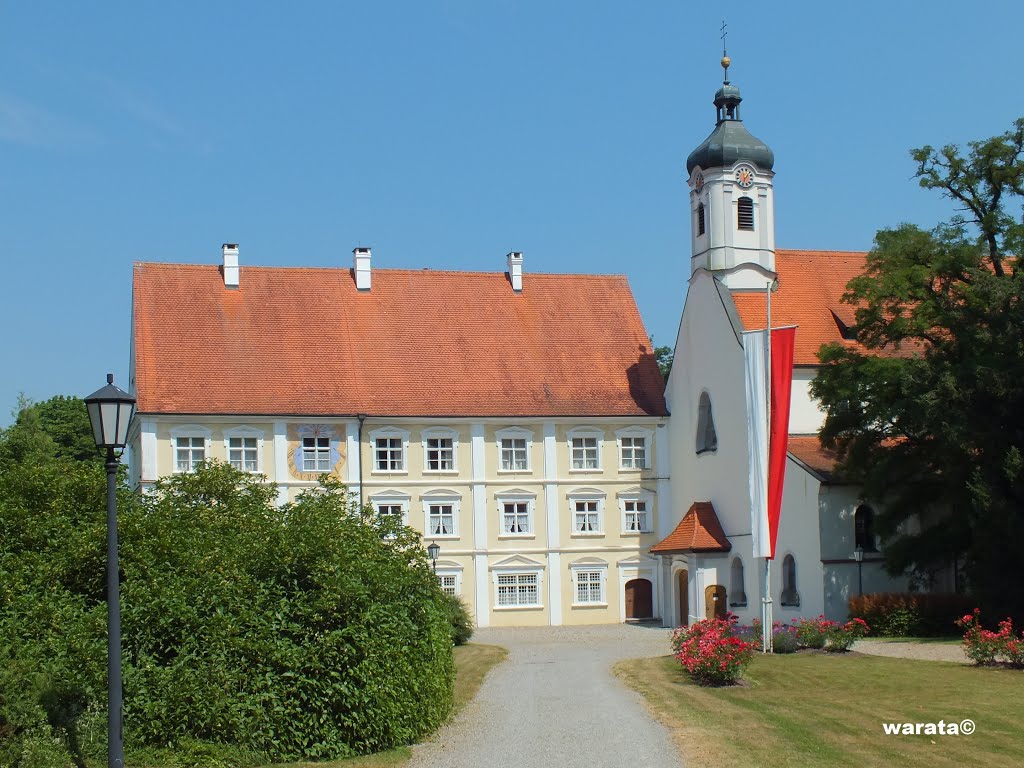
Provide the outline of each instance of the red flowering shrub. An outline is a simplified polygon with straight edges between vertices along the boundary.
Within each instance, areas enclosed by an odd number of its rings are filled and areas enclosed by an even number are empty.
[[[826,633],[827,637],[826,651],[833,652],[847,652],[856,640],[867,635],[869,631],[868,624],[860,617],[852,619],[844,624],[830,622]]]
[[[690,677],[700,685],[724,685],[736,683],[753,657],[755,644],[743,639],[735,632],[737,618],[731,614],[725,619],[705,619],[689,626],[678,628],[673,635],[671,642],[675,657]]]
[[[975,608],[973,612],[965,615],[955,623],[965,630],[962,646],[966,656],[979,665],[991,665],[1001,660],[1014,667],[1020,668],[1024,667],[1024,632],[1020,639],[1013,634],[1012,620],[1008,618],[999,623],[999,632],[983,629],[980,620],[980,609]]]
[[[794,623],[798,643],[802,647],[816,649],[821,649],[825,647],[830,630],[835,626],[835,622],[825,619],[824,614],[815,619],[797,619]]]

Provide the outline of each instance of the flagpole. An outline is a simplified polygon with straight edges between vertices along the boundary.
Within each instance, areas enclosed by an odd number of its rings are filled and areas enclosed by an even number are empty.
[[[765,379],[768,449],[768,456],[771,456],[770,442],[771,438],[771,289],[773,280],[768,280],[766,287],[766,328],[765,351]],[[772,653],[773,606],[772,608],[770,577],[770,557],[766,557],[762,616],[763,648],[764,653]],[[765,488],[770,486],[770,461],[766,461],[765,465],[766,479]],[[769,552],[771,544],[769,532]]]

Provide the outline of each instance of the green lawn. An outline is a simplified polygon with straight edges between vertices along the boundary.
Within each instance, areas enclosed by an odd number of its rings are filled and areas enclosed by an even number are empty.
[[[457,672],[454,689],[454,703],[453,716],[459,712],[476,694],[490,669],[502,661],[507,655],[506,649],[496,646],[470,643],[454,649]],[[383,753],[337,761],[312,763],[293,763],[286,766],[279,765],[275,768],[393,768],[404,765],[411,757],[411,749],[407,747],[400,747]]]
[[[655,716],[668,726],[686,764],[711,768],[776,768],[822,766],[929,768],[970,765],[1013,768],[1024,765],[1024,672],[1002,668],[978,668],[957,664],[855,655],[801,654],[756,657],[747,672],[748,685],[723,688],[702,688],[689,682],[674,659],[667,657],[621,662],[615,672],[644,697]],[[882,722],[956,722],[971,718],[978,728],[973,736],[885,736]]]

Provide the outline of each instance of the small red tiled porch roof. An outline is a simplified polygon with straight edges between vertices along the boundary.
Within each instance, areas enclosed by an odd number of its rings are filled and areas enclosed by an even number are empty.
[[[687,513],[670,535],[650,549],[652,554],[677,554],[693,552],[727,552],[731,550],[731,544],[723,531],[712,503],[706,501],[693,503]]]

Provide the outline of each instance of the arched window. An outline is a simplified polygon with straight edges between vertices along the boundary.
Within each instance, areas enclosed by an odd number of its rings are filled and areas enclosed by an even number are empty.
[[[783,586],[780,598],[781,606],[787,606],[798,607],[800,603],[799,595],[796,588],[796,569],[795,560],[792,555],[785,555],[782,566]]]
[[[878,550],[875,542],[874,525],[874,512],[872,508],[866,505],[862,505],[857,508],[854,515],[855,535],[855,547],[860,547],[863,551],[870,552],[874,552]]]
[[[729,595],[729,601],[730,607],[742,607],[747,605],[747,600],[744,588],[744,570],[741,558],[737,557],[732,562]]]
[[[707,392],[703,392],[700,397],[696,441],[696,454],[717,451],[717,437],[715,429],[710,399]]]
[[[737,212],[738,229],[743,230],[754,230],[754,212],[752,199],[748,197],[742,197],[738,199]]]
[[[699,203],[697,209],[697,232],[698,236],[704,235],[706,230],[705,217],[705,207],[703,203]]]

